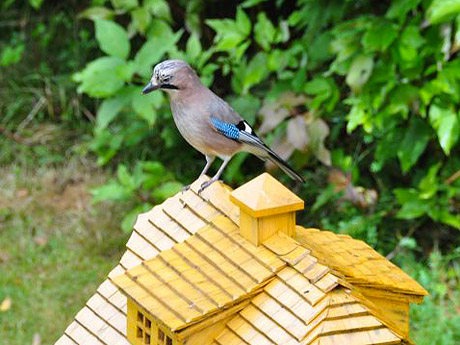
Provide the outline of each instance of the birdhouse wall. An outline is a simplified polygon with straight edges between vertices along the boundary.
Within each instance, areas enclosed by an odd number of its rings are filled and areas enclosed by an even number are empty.
[[[385,315],[387,320],[391,320],[407,338],[409,335],[409,302],[399,301],[395,300],[386,298],[379,298],[374,296],[369,299],[378,307],[380,312]]]
[[[128,298],[127,303],[127,337],[132,345],[183,345],[183,342],[179,341],[175,335],[168,329],[163,326],[160,326],[154,319],[154,318],[137,305],[135,302]]]
[[[209,326],[185,339],[184,345],[206,345],[211,344],[217,335],[221,333],[221,332],[225,327],[228,322],[235,316],[231,315]]]
[[[293,236],[295,231],[295,212],[290,212],[272,215],[258,218],[253,216],[242,210],[240,211],[240,227],[241,235],[253,244],[258,246],[277,232],[282,232],[290,236]]]

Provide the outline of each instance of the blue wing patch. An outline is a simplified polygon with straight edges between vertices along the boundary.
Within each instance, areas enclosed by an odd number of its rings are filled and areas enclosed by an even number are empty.
[[[211,122],[218,132],[229,138],[234,140],[238,140],[240,137],[240,131],[238,127],[235,124],[227,123],[218,119],[214,117],[211,117]]]

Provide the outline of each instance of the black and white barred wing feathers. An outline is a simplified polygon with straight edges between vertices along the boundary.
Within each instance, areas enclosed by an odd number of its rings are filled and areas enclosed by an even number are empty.
[[[239,142],[246,145],[248,151],[256,155],[263,160],[268,159],[277,165],[287,174],[292,178],[301,182],[305,182],[303,178],[297,173],[280,157],[265,144],[255,133],[251,126],[244,120],[242,120],[236,124],[223,121],[215,117],[211,117],[211,124],[218,132],[228,138]]]

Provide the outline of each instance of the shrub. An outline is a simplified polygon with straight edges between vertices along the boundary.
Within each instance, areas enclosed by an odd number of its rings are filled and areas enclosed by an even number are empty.
[[[167,170],[177,179],[190,182],[202,167],[203,159],[186,145],[175,131],[165,96],[159,93],[148,96],[140,96],[141,86],[149,79],[153,65],[166,58],[184,59],[197,69],[204,82],[229,101],[258,131],[270,145],[308,178],[306,187],[297,191],[313,206],[304,223],[336,229],[366,239],[383,250],[394,247],[402,238],[415,234],[420,245],[429,242],[434,227],[438,236],[458,243],[459,216],[460,170],[459,148],[460,122],[458,111],[460,102],[459,17],[460,9],[456,1],[387,1],[383,2],[330,0],[325,2],[301,0],[295,2],[254,0],[220,3],[193,1],[168,2],[164,0],[112,0],[87,9],[80,16],[94,20],[95,37],[103,54],[74,76],[79,91],[101,100],[91,146],[102,165],[115,162],[122,153],[125,162],[149,160],[167,162]],[[242,153],[233,159],[225,174],[226,183],[240,183],[262,169],[257,161]]]

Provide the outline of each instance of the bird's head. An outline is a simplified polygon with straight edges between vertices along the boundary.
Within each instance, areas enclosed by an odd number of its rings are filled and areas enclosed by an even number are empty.
[[[193,86],[199,79],[195,72],[185,61],[179,60],[166,60],[154,66],[153,74],[149,83],[143,88],[142,93],[146,94],[156,90],[161,89],[170,93],[176,93],[187,89]]]

